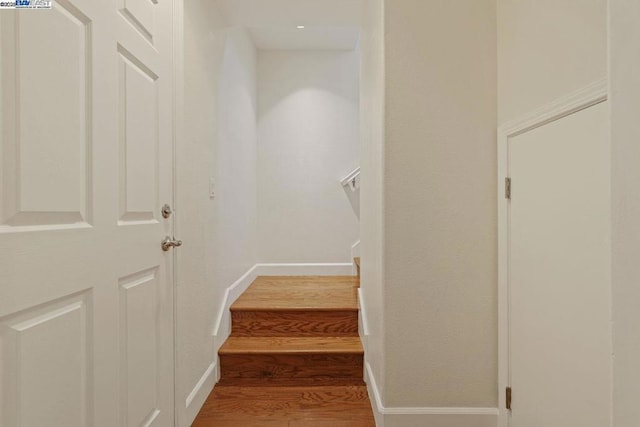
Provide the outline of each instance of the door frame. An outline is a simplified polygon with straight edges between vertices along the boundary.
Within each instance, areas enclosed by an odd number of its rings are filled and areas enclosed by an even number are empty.
[[[172,27],[172,34],[173,50],[172,54],[173,70],[173,101],[173,152],[172,161],[173,183],[172,206],[175,213],[173,220],[173,235],[178,237],[180,231],[177,217],[180,213],[178,203],[179,179],[178,181],[177,154],[181,147],[181,141],[184,141],[184,48],[184,0],[173,0]],[[174,409],[174,426],[178,427],[183,417],[185,409],[180,403],[178,341],[178,268],[179,270],[177,252],[172,250],[173,275],[172,279],[173,295],[173,385]]]
[[[505,178],[510,177],[509,156],[509,143],[510,139],[538,128],[605,101],[608,99],[609,87],[607,79],[601,79],[551,102],[533,111],[503,125],[498,128],[498,174],[497,191],[498,207],[498,407],[499,411],[498,422],[498,427],[510,427],[510,413],[506,408],[506,388],[510,383],[510,363],[509,270],[509,243],[510,205],[505,196]]]

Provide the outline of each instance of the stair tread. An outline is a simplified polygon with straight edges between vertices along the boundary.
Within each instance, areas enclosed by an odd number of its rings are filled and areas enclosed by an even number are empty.
[[[359,337],[242,337],[232,337],[228,338],[219,351],[219,355],[246,354],[363,354],[363,348]]]
[[[270,419],[279,420],[274,426],[287,426],[294,421],[296,426],[353,427],[374,427],[373,416],[366,386],[360,385],[336,386],[282,386],[278,387],[260,386],[250,387],[217,385],[200,412],[198,420],[192,427],[220,426],[267,427]],[[226,423],[226,419],[235,421]]]
[[[259,276],[231,307],[231,311],[297,311],[301,310],[310,311],[343,310],[358,311],[357,289],[359,282],[356,276]]]
[[[360,266],[360,257],[355,257],[354,259],[355,263],[359,268]]]

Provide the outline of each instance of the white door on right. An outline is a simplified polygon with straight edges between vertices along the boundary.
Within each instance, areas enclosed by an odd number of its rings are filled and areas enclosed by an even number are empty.
[[[510,427],[606,427],[611,425],[612,339],[611,335],[610,222],[610,139],[607,101],[509,139],[509,166],[512,183],[509,228],[509,342],[510,382],[513,392]]]

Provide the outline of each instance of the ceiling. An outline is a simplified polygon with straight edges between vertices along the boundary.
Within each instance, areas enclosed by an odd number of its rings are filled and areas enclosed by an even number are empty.
[[[266,50],[281,49],[328,49],[349,50],[355,48],[359,39],[361,0],[218,0],[219,7],[230,25],[244,26],[248,29],[257,48]],[[297,29],[298,25],[304,25],[305,29]]]

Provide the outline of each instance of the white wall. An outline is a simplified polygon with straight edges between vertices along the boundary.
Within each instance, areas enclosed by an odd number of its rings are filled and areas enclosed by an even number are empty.
[[[640,289],[640,217],[640,192],[638,188],[640,181],[640,122],[637,115],[640,110],[640,49],[639,45],[640,35],[640,3],[636,0],[610,0],[610,93],[612,140],[612,172],[613,246],[612,251],[614,362],[614,426],[619,427],[636,427],[640,418],[640,407],[637,402],[640,397]]]
[[[492,0],[438,1],[405,0],[396,2],[378,0],[363,3],[361,124],[362,160],[361,216],[361,302],[367,317],[365,344],[369,388],[378,426],[495,426],[497,399],[497,312],[496,289],[497,272],[496,235],[496,41],[495,4]]]
[[[177,252],[177,329],[176,333],[177,359],[177,407],[180,426],[189,426],[214,384],[216,373],[214,364],[217,358],[212,337],[225,290],[256,263],[256,198],[255,51],[246,32],[238,29],[227,29],[213,1],[207,0],[189,0],[184,3],[184,124],[182,134],[178,136],[177,160],[177,225],[176,236],[185,242]],[[209,198],[209,179],[216,179],[216,199]]]
[[[218,88],[217,108],[218,126],[217,141],[215,147],[215,178],[214,229],[208,237],[213,240],[214,249],[211,267],[216,283],[228,287],[253,265],[257,259],[257,248],[256,159],[257,151],[256,104],[257,100],[256,77],[256,52],[248,32],[241,28],[227,29],[227,36]]]
[[[367,378],[371,387],[373,380],[377,381],[377,388],[384,390],[384,356],[383,347],[384,341],[383,254],[383,172],[385,83],[384,78],[384,0],[371,0],[363,3],[362,16],[363,20],[360,45],[361,59],[361,98],[360,102],[361,176],[360,202],[361,206],[360,224],[361,236],[360,250],[361,260],[361,310],[365,316],[366,327],[362,332],[369,333],[364,337],[365,351],[365,362],[368,366],[373,378]],[[375,406],[375,392],[370,386],[370,395]],[[376,413],[379,422],[380,415]]]
[[[385,16],[386,94],[384,169],[384,217],[385,379],[384,402],[391,407],[497,407],[497,312],[496,289],[497,276],[496,121],[496,13],[494,0],[404,0],[386,2]]]
[[[264,263],[350,263],[350,248],[359,238],[358,219],[348,196],[338,182],[359,164],[359,58],[355,51],[260,51],[258,58],[258,205],[259,262]]]
[[[498,0],[499,116],[500,123],[519,117],[566,94],[579,89],[607,75],[607,40],[606,36],[607,0]]]

